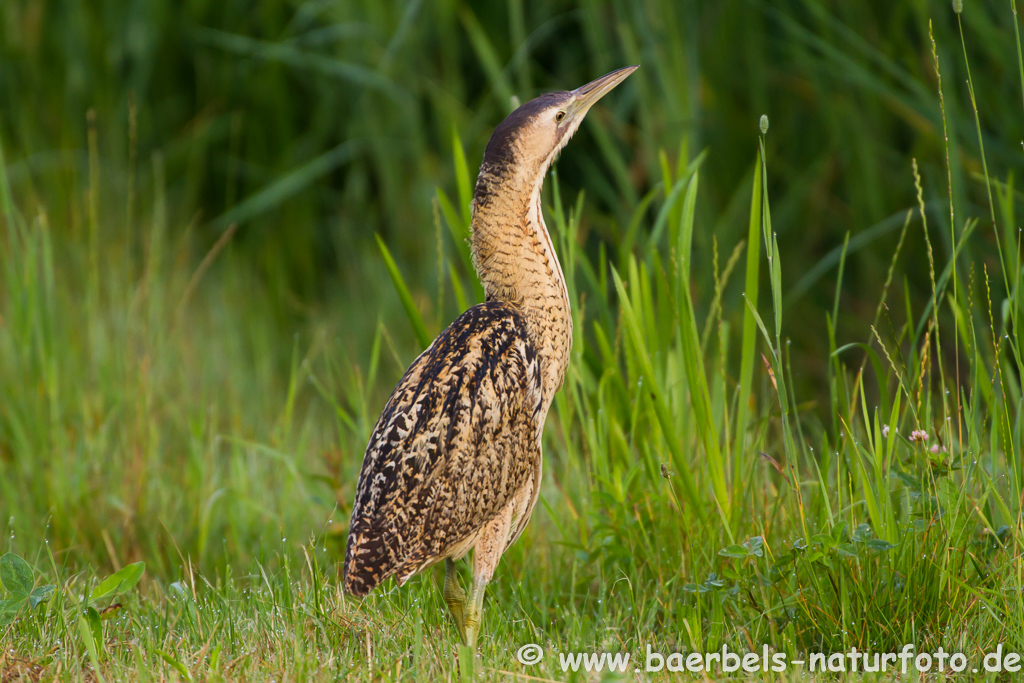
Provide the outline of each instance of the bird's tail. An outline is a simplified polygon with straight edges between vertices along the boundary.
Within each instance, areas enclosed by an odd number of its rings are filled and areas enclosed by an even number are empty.
[[[395,569],[383,535],[364,533],[355,530],[350,532],[343,572],[344,587],[349,593],[360,597],[366,595],[392,574]]]

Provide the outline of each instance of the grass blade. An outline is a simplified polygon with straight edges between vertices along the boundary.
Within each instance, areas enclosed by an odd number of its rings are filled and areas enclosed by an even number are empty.
[[[375,235],[380,251],[393,284],[420,346],[425,349],[431,344],[432,339],[427,330],[421,314],[416,306],[409,289],[386,245],[379,235]]]

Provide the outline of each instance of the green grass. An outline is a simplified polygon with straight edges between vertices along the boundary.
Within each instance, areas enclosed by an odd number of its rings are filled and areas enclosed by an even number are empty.
[[[543,492],[527,532],[505,555],[487,595],[477,671],[483,679],[592,680],[598,674],[562,673],[555,651],[689,651],[773,649],[795,659],[809,651],[962,651],[974,666],[997,647],[1024,653],[1022,413],[1020,202],[1009,154],[1020,128],[1005,111],[1004,72],[974,57],[1002,47],[1014,90],[1024,92],[1018,37],[969,7],[961,41],[957,17],[917,58],[943,75],[921,78],[848,27],[864,17],[834,18],[815,4],[780,12],[757,6],[822,82],[840,72],[921,127],[921,165],[909,155],[883,160],[871,137],[882,130],[876,101],[825,121],[865,144],[851,172],[871,178],[854,187],[842,225],[877,227],[829,235],[835,251],[809,262],[802,240],[820,239],[821,214],[800,235],[800,218],[813,210],[828,170],[824,161],[793,171],[805,151],[781,113],[758,143],[757,108],[735,127],[743,155],[685,135],[679,146],[664,126],[701,108],[694,91],[636,115],[637,161],[601,111],[585,123],[597,151],[577,139],[545,189],[548,219],[574,304],[574,356],[547,423]],[[138,130],[163,114],[145,97],[130,112],[124,165],[110,161],[101,113],[86,123],[84,162],[64,172],[22,174],[32,153],[53,147],[34,137],[5,135],[0,184],[0,513],[10,536],[3,562],[0,615],[0,677],[135,680],[458,680],[454,634],[441,597],[439,568],[357,602],[341,593],[338,575],[360,456],[387,392],[423,343],[478,295],[465,242],[476,136],[495,124],[509,94],[534,92],[528,69],[502,69],[508,48],[468,5],[442,4],[448,20],[462,27],[496,100],[471,115],[458,82],[431,91],[435,108],[450,115],[442,134],[452,157],[431,161],[426,123],[392,108],[375,120],[377,98],[396,97],[403,72],[383,53],[374,72],[298,52],[302,40],[271,45],[208,28],[194,32],[197,44],[296,69],[314,79],[341,74],[376,94],[351,104],[351,146],[312,126],[286,172],[248,167],[252,192],[223,186],[223,211],[208,216],[209,131],[236,125],[232,116],[196,121],[192,139],[142,157]],[[354,198],[371,187],[400,219],[385,238],[352,237],[355,214],[341,215],[334,275],[319,275],[316,222],[324,200],[309,188],[350,162],[344,199],[380,218]],[[654,74],[634,86],[641,104],[659,99],[644,91],[688,62],[679,41],[657,39],[654,2],[611,7],[625,22],[614,51]],[[395,129],[408,134],[422,192],[410,194],[400,156],[386,144]],[[595,53],[611,40],[595,6],[579,9]],[[510,2],[512,45],[544,40],[543,24],[526,38],[522,3]],[[4,126],[37,134],[28,107],[0,115]],[[514,655],[527,642],[545,647],[543,663],[523,668]],[[417,4],[367,19],[416,25]],[[266,235],[274,216],[295,228],[295,245]],[[146,563],[139,585],[104,578],[135,563]],[[621,115],[631,105],[625,88],[607,107]],[[313,22],[316,7],[303,5],[292,26]],[[948,84],[970,64],[968,90]],[[429,198],[430,216],[414,216],[418,199]],[[362,27],[331,18],[338,35]],[[567,174],[589,189],[571,192]],[[327,282],[340,293],[312,295]],[[774,679],[797,680],[793,668]]]

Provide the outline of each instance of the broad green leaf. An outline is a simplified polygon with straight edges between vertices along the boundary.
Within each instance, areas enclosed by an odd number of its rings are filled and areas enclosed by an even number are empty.
[[[90,600],[94,601],[120,593],[127,592],[137,584],[145,570],[145,563],[140,561],[126,566],[107,578],[95,587],[90,596]]]
[[[7,625],[13,621],[22,607],[27,602],[27,598],[12,598],[0,601],[0,626]]]
[[[831,547],[834,543],[832,537],[827,534],[820,533],[811,537],[811,543],[818,543],[823,544],[827,548]]]
[[[837,546],[836,550],[838,554],[846,557],[857,558],[858,556],[856,548],[853,544],[849,543],[842,543]]]
[[[783,554],[777,558],[774,567],[783,567],[793,562],[796,558],[796,553],[790,551]]]
[[[866,546],[873,551],[882,552],[886,552],[895,547],[895,546],[887,541],[880,539],[873,539],[866,542]]]
[[[717,573],[711,572],[708,576],[705,585],[720,588],[727,586],[726,582],[718,577]]]
[[[755,555],[759,557],[763,557],[764,553],[763,547],[764,543],[762,536],[755,536],[748,539],[743,545],[748,550],[750,554]]]
[[[890,477],[896,478],[902,482],[906,487],[913,491],[920,491],[919,481],[914,477],[894,467],[890,472]]]
[[[8,553],[0,557],[0,582],[13,598],[27,598],[32,590],[34,582],[32,569],[24,559],[12,553]]]
[[[719,551],[719,555],[736,559],[742,559],[747,557],[750,553],[743,545],[731,545]]]
[[[48,601],[51,598],[56,586],[51,584],[35,588],[30,595],[28,599],[31,607],[34,608],[42,602]]]

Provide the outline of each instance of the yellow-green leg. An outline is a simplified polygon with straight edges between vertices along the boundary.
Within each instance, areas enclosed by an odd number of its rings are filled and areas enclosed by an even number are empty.
[[[454,561],[450,558],[446,558],[446,574],[443,592],[444,599],[456,623],[463,644],[469,653],[475,652],[477,638],[481,629],[483,599],[486,587],[493,575],[507,542],[513,509],[513,500],[493,519],[482,528],[473,549],[473,583],[468,600],[459,580]]]
[[[443,595],[446,603],[456,624],[462,644],[458,649],[459,680],[466,682],[472,681],[474,677],[474,648],[470,643],[475,643],[476,629],[471,634],[467,629],[467,613],[469,609],[466,595],[461,585],[453,560],[449,558],[446,561],[446,574]],[[480,623],[477,617],[476,624]]]
[[[452,616],[455,621],[460,637],[465,644],[466,634],[465,615],[467,598],[459,579],[453,560],[449,558],[446,561],[446,573],[443,593],[444,599]]]
[[[482,619],[482,606],[487,580],[481,580],[476,576],[466,604],[465,623],[465,633],[464,644],[475,651],[477,638],[480,630]]]
[[[513,500],[490,522],[482,530],[473,549],[473,584],[465,607],[465,634],[464,643],[474,652],[481,627],[483,599],[487,585],[493,576],[496,567],[507,544],[514,506]]]

